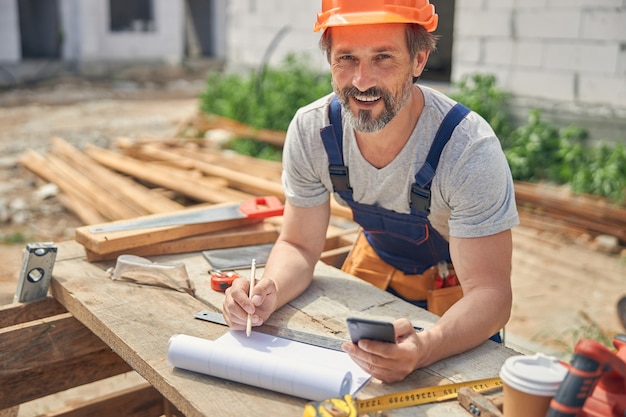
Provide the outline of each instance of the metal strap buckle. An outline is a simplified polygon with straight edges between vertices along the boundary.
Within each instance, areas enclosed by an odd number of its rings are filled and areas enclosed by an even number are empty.
[[[347,191],[352,192],[352,188],[350,187],[348,171],[348,167],[341,165],[329,165],[329,171],[334,190],[335,192],[342,191]]]
[[[430,214],[430,209],[431,193],[430,189],[424,188],[415,183],[411,186],[411,194],[410,198],[411,202],[411,207],[418,211],[426,212],[427,215]]]

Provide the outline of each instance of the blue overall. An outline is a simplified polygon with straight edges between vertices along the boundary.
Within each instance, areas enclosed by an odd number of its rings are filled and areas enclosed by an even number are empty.
[[[330,124],[320,130],[323,143],[329,159],[329,170],[334,191],[352,208],[355,223],[360,225],[367,240],[379,257],[389,264],[406,274],[421,274],[427,269],[441,261],[451,262],[448,242],[431,226],[428,216],[430,212],[431,184],[442,152],[456,126],[466,117],[470,110],[458,102],[446,115],[440,126],[429,151],[425,162],[415,175],[415,182],[411,185],[410,202],[410,213],[399,213],[377,206],[367,205],[354,201],[349,181],[348,167],[343,162],[343,134],[341,116],[341,105],[335,95],[331,101],[329,108],[329,116]],[[418,301],[406,300],[420,307],[427,308],[426,301]],[[387,288],[390,293],[399,296],[392,288]]]

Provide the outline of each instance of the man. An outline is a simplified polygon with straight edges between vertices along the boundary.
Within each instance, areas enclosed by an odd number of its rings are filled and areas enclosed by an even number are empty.
[[[324,30],[320,45],[327,55],[332,75],[334,93],[299,110],[288,129],[283,158],[283,182],[286,198],[283,228],[260,279],[248,299],[248,280],[236,280],[225,296],[224,315],[232,329],[245,329],[247,315],[252,314],[254,327],[263,323],[273,312],[303,292],[310,284],[315,265],[323,248],[330,215],[330,194],[352,208],[355,220],[363,229],[344,269],[418,305],[423,305],[425,295],[410,286],[440,261],[452,262],[464,296],[446,311],[433,327],[417,334],[407,318],[394,321],[397,344],[362,339],[358,344],[345,343],[342,348],[367,372],[386,383],[401,380],[414,370],[475,347],[500,330],[508,320],[512,302],[510,276],[512,246],[510,229],[518,223],[511,175],[497,138],[486,122],[473,112],[466,115],[452,100],[434,90],[414,83],[423,71],[430,53],[434,48],[437,16],[428,0],[323,0],[315,30]],[[434,139],[441,125],[450,132]],[[363,266],[362,251],[372,254]],[[454,121],[443,121],[450,112]]]

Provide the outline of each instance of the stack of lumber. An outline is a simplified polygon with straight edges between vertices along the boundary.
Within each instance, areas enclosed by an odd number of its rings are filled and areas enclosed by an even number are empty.
[[[574,195],[566,188],[547,185],[516,182],[515,187],[516,199],[522,224],[536,229],[558,231],[573,237],[587,235],[594,238],[600,235],[606,235],[614,237],[623,244],[626,244],[626,208],[606,201],[600,198],[587,195]]]
[[[272,195],[285,201],[280,180],[281,163],[253,158],[221,150],[209,141],[182,139],[142,139],[133,141],[123,138],[117,139],[112,150],[88,145],[81,151],[60,138],[54,138],[48,153],[44,156],[29,149],[19,161],[36,175],[60,187],[62,203],[87,225],[100,224],[113,221],[181,211],[191,206],[198,206],[241,203],[253,197]],[[622,244],[626,242],[626,209],[594,197],[573,195],[561,187],[515,182],[516,197],[523,225],[543,230],[555,231],[574,237],[583,234],[592,238],[602,235],[614,236]],[[146,246],[134,248],[135,253],[141,255],[213,248],[223,243],[224,230],[219,231],[198,229],[201,236],[177,235],[165,244],[161,241],[146,241]],[[217,128],[281,147],[285,132],[257,130],[226,119],[200,114],[184,125],[179,127],[180,131],[191,128],[202,131]],[[280,227],[280,218],[260,223],[235,224],[240,230],[230,229],[233,245],[241,245],[243,239],[257,244],[274,239]],[[341,230],[329,228],[329,243],[347,246],[355,231],[348,208],[337,205],[333,199],[331,209],[334,221],[351,227],[351,232],[338,241]],[[110,259],[128,248],[108,245],[106,250],[86,243],[78,229],[77,240],[87,246],[89,260]],[[329,244],[328,250],[339,249]]]
[[[273,242],[277,238],[281,222],[280,218],[261,219],[240,219],[189,226],[173,226],[95,234],[90,232],[91,226],[127,219],[140,219],[242,203],[254,197],[275,196],[284,201],[280,180],[281,164],[217,150],[184,140],[166,141],[142,140],[135,143],[123,138],[117,140],[115,151],[89,145],[81,151],[60,138],[53,138],[48,154],[43,155],[31,150],[23,153],[20,163],[45,180],[56,184],[62,192],[60,197],[67,208],[78,216],[85,226],[76,229],[76,240],[85,246],[89,261],[114,259],[121,254],[128,253],[143,256],[186,252]],[[343,221],[348,227],[329,227],[324,261],[334,264],[339,263],[349,250],[357,229],[350,221]],[[337,218],[351,219],[349,210],[333,203],[333,215]]]

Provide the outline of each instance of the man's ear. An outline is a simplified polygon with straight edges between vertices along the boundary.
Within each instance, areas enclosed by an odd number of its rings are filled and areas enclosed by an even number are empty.
[[[414,77],[420,77],[423,71],[428,59],[430,52],[431,51],[419,51],[416,55],[414,59],[413,74]]]

